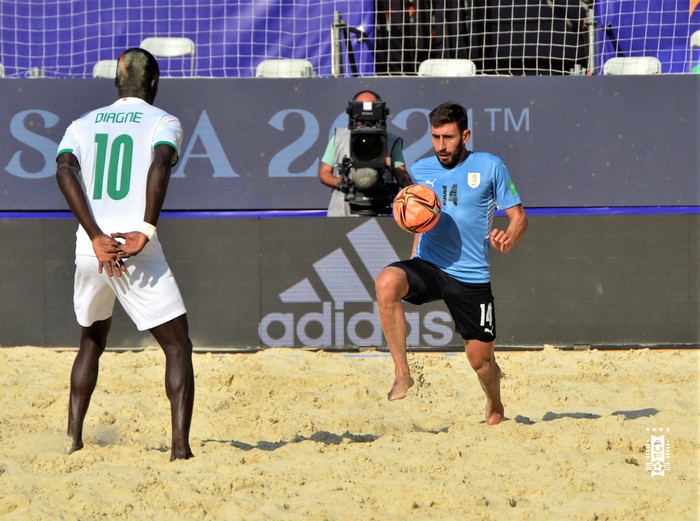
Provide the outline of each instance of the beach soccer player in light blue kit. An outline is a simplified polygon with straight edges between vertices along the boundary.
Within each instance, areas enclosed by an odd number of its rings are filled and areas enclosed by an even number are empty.
[[[482,152],[470,152],[466,147],[470,134],[466,109],[457,103],[447,102],[434,109],[429,115],[434,156],[417,161],[410,170],[414,182],[432,187],[442,202],[441,216],[435,227],[429,231],[415,236],[412,259],[394,263],[383,269],[375,281],[380,320],[395,367],[395,379],[388,396],[389,400],[403,399],[413,385],[406,353],[406,337],[409,332],[401,300],[414,304],[440,300],[444,301],[455,323],[455,330],[462,336],[467,357],[486,395],[486,424],[499,424],[505,416],[500,394],[501,372],[494,355],[496,332],[494,301],[491,290],[488,251],[492,247],[502,253],[510,251],[526,232],[528,221],[519,196],[506,166],[498,156]],[[492,228],[496,208],[504,211],[509,220],[507,229],[503,230]]]

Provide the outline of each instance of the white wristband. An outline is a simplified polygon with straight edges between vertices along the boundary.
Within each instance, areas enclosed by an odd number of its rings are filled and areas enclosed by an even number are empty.
[[[156,232],[156,227],[150,223],[143,221],[141,228],[139,231],[142,233],[151,241]]]

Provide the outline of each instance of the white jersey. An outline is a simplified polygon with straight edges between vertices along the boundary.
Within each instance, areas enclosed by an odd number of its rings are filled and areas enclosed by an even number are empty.
[[[69,152],[74,154],[79,161],[84,189],[94,217],[104,233],[125,232],[141,229],[146,205],[146,186],[148,173],[153,157],[153,149],[160,144],[168,144],[176,150],[175,163],[179,155],[182,138],[181,124],[177,118],[139,98],[122,98],[111,105],[95,110],[72,122],[59,145],[58,154]],[[92,244],[81,225],[77,231],[76,255],[94,255]]]

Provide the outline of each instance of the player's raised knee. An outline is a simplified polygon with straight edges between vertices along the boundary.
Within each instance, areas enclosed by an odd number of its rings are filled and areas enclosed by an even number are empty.
[[[378,300],[396,298],[400,298],[402,285],[405,279],[405,275],[403,271],[392,267],[387,267],[382,270],[375,281],[375,289]]]

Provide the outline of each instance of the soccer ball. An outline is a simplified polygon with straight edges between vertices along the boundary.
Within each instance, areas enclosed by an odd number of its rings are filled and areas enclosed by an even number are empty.
[[[393,203],[393,216],[398,225],[404,230],[413,233],[420,233],[428,231],[436,225],[440,217],[441,207],[441,203],[435,192],[427,186],[418,184],[413,184],[402,189],[395,197]]]

